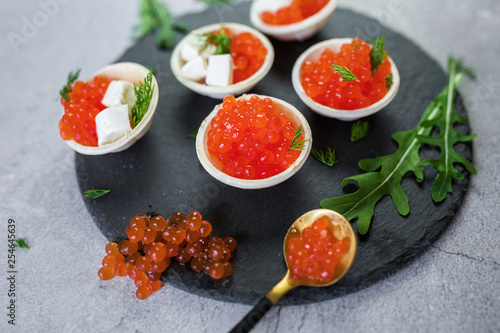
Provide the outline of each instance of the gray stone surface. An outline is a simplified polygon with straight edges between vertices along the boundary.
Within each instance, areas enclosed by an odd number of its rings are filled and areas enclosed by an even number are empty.
[[[57,125],[61,110],[57,100],[57,91],[68,72],[79,65],[84,77],[117,59],[132,42],[129,38],[131,29],[138,19],[138,1],[54,0],[60,5],[44,17],[43,6],[51,0],[1,1],[0,39],[1,109],[2,121],[0,135],[0,243],[4,251],[0,276],[1,309],[0,331],[41,332],[76,332],[145,331],[212,332],[226,331],[249,310],[249,306],[219,302],[183,292],[168,285],[145,302],[135,299],[133,285],[122,278],[102,283],[96,276],[106,242],[87,212],[78,189],[74,167],[74,153],[60,140]],[[255,332],[500,332],[500,261],[498,212],[499,160],[498,140],[500,72],[497,60],[499,54],[500,4],[493,0],[464,1],[362,0],[355,2],[341,1],[340,5],[373,17],[406,36],[424,49],[444,67],[448,54],[461,57],[477,71],[477,81],[466,80],[459,89],[469,106],[470,127],[479,134],[474,143],[474,163],[480,175],[472,177],[463,205],[445,234],[425,253],[406,268],[367,289],[335,300],[303,306],[274,307],[256,327]],[[7,323],[8,290],[7,241],[8,218],[16,221],[16,235],[27,238],[31,247],[28,251],[16,250],[16,327]],[[169,7],[178,15],[203,8],[198,2],[168,0]],[[30,31],[26,22],[36,23],[40,26]],[[15,43],[9,41],[13,34],[23,37]],[[232,6],[221,6],[221,18]],[[367,32],[375,26],[359,27]]]

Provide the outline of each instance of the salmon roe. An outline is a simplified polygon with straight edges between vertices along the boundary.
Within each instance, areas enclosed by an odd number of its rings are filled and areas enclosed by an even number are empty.
[[[246,80],[258,71],[262,66],[267,55],[267,49],[260,40],[260,39],[248,32],[246,32],[235,34],[228,28],[224,28],[226,33],[231,38],[231,44],[230,49],[233,60],[234,67],[233,70],[233,84]]]
[[[315,14],[325,7],[329,0],[293,0],[290,6],[281,8],[274,12],[266,11],[261,14],[261,19],[266,23],[272,25],[286,25],[299,22]]]
[[[318,103],[332,108],[346,110],[352,110],[366,107],[377,102],[387,94],[389,86],[386,81],[391,72],[391,65],[387,57],[382,63],[376,72],[372,73],[370,59],[370,55],[371,48],[369,44],[360,40],[359,38],[355,38],[352,42],[342,45],[340,52],[336,54],[329,49],[325,49],[317,62],[308,60],[303,63],[301,69],[301,83],[307,95]],[[332,63],[347,67],[356,77],[360,81],[343,81],[342,77],[334,70],[331,67]]]
[[[96,76],[89,82],[78,81],[73,84],[71,92],[67,94],[71,99],[67,102],[61,97],[61,103],[64,107],[64,114],[59,123],[59,128],[62,139],[67,140],[73,140],[82,145],[89,146],[98,146],[98,141],[95,120],[95,116],[100,112],[106,108],[101,102],[111,80],[107,78]]]
[[[343,255],[348,252],[350,245],[350,239],[345,239],[339,240],[334,237],[332,222],[326,217],[322,217],[317,220],[309,227],[303,229],[300,235],[290,237],[287,242],[287,251],[286,260],[290,270],[291,278],[297,282],[311,284],[323,284],[332,281],[336,276],[336,268]]]
[[[202,219],[202,215],[195,210],[186,216],[183,212],[175,212],[170,219],[166,219],[159,215],[151,218],[145,215],[134,216],[125,230],[129,238],[118,243],[110,242],[105,247],[106,255],[102,261],[102,265],[97,274],[102,281],[109,280],[116,276],[129,276],[137,287],[136,297],[142,300],[159,290],[164,284],[160,279],[175,258],[180,264],[189,265],[195,272],[204,272],[214,279],[226,278],[232,275],[233,269],[230,259],[237,246],[236,240],[232,237],[221,238],[217,237],[208,237],[212,229],[210,222]]]
[[[242,179],[261,179],[270,177],[280,173],[289,167],[301,155],[299,150],[289,150],[297,127],[290,121],[285,113],[281,112],[270,98],[262,99],[253,95],[249,100],[237,99],[231,95],[224,97],[223,103],[217,114],[212,120],[207,134],[208,138],[207,144],[210,155],[221,163],[220,170],[228,175]],[[298,140],[304,140],[303,133]]]

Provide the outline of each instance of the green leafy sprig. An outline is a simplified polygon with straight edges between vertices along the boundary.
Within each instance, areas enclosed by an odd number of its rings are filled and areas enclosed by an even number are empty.
[[[196,138],[196,137],[198,133],[198,129],[197,129],[193,131],[186,136],[189,138]]]
[[[387,52],[384,51],[385,36],[380,36],[375,39],[375,41],[371,41],[368,43],[372,44],[372,48],[369,54],[370,58],[371,68],[372,74],[375,74],[380,66],[387,57]]]
[[[65,101],[65,102],[69,102],[70,98],[68,94],[72,91],[72,87],[74,83],[78,78],[82,69],[78,68],[73,72],[73,71],[68,74],[67,81],[65,85],[64,85],[62,89],[60,89],[59,94]]]
[[[164,48],[170,48],[174,45],[175,39],[175,31],[186,32],[190,29],[188,27],[184,22],[174,21],[170,12],[169,12],[164,3],[158,0],[141,0],[140,7],[140,15],[141,21],[133,29],[138,32],[133,35],[133,39],[141,39],[157,28],[159,28],[157,36],[157,46]]]
[[[355,76],[353,72],[349,70],[346,66],[341,66],[336,63],[331,65],[331,68],[341,76],[344,82],[356,81],[359,82],[359,79]]]
[[[336,158],[335,149],[328,147],[327,148],[326,153],[321,150],[313,147],[311,150],[311,154],[319,161],[324,164],[328,166],[333,167],[334,164],[338,162],[338,159]]]
[[[216,47],[214,54],[216,55],[223,54],[230,54],[231,52],[230,48],[231,44],[231,39],[226,33],[223,24],[221,24],[221,28],[218,33],[209,32],[201,35],[205,42],[204,48],[208,47],[212,45]]]
[[[299,141],[299,139],[303,134],[304,132],[301,124],[296,128],[295,134],[290,146],[287,151],[293,150],[300,151],[304,149],[305,147],[305,142],[309,140],[305,140]]]
[[[92,190],[88,190],[84,192],[84,196],[91,199],[96,199],[110,193],[111,190],[105,189],[94,189]]]
[[[140,82],[139,86],[134,86],[136,101],[135,105],[132,107],[131,112],[132,127],[135,128],[140,122],[143,118],[147,111],[153,94],[154,86],[152,83],[152,79],[153,75],[151,69],[146,76],[143,82]]]
[[[349,220],[357,219],[357,229],[360,234],[366,234],[369,229],[375,206],[382,197],[389,194],[396,208],[401,215],[405,216],[410,212],[409,200],[401,185],[402,178],[409,172],[413,172],[417,181],[421,182],[424,178],[424,165],[430,165],[439,171],[431,191],[434,201],[442,201],[452,189],[451,184],[453,179],[462,179],[463,175],[454,168],[454,164],[461,163],[471,174],[477,174],[476,168],[463,156],[454,151],[453,145],[457,142],[467,142],[472,140],[476,135],[463,135],[456,133],[453,126],[457,123],[465,123],[466,119],[458,114],[453,106],[456,94],[456,89],[463,78],[470,70],[455,59],[450,58],[448,84],[438,96],[427,107],[420,121],[415,128],[394,133],[392,137],[398,145],[397,151],[392,154],[361,160],[358,165],[365,173],[345,178],[342,182],[342,186],[346,186],[352,181],[356,181],[359,185],[359,189],[354,192],[338,197],[321,200],[321,207],[335,210],[342,214]],[[419,154],[420,149],[423,143],[439,146],[442,153],[438,159],[421,161]],[[430,136],[434,127],[438,127],[440,132],[439,136]]]
[[[23,238],[19,238],[15,240],[14,245],[16,247],[23,249],[29,249],[29,247],[25,239]]]
[[[391,86],[392,88],[393,80],[393,74],[391,73],[387,75],[385,79],[385,86],[387,90],[390,90]]]
[[[351,127],[351,142],[356,142],[362,139],[368,135],[369,133],[370,126],[368,121],[358,120]]]

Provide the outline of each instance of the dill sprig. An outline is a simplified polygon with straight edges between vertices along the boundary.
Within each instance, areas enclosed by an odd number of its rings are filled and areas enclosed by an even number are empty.
[[[59,91],[59,95],[67,102],[69,102],[70,98],[68,94],[72,91],[72,87],[74,83],[78,78],[82,69],[78,68],[73,72],[70,72],[68,75],[67,82],[65,86]]]
[[[296,128],[295,134],[290,146],[287,151],[293,150],[300,151],[304,149],[306,140],[299,141],[299,139],[303,134],[304,132],[301,124]]]
[[[205,48],[211,45],[216,46],[215,55],[224,54],[230,54],[231,52],[230,48],[231,44],[231,38],[227,35],[223,25],[221,22],[221,28],[218,33],[209,32],[201,35],[205,40]]]
[[[146,113],[149,107],[150,102],[153,94],[154,86],[152,83],[152,79],[153,75],[151,69],[146,76],[143,82],[140,82],[139,86],[135,86],[134,89],[136,98],[136,102],[131,111],[132,127],[135,128],[140,122]]]
[[[341,76],[344,82],[355,81],[359,82],[359,81],[355,75],[345,66],[341,66],[337,63],[331,65],[331,68]]]
[[[385,78],[385,86],[388,91],[392,86],[393,82],[393,74],[392,73],[388,74]]]
[[[198,129],[197,129],[193,131],[187,135],[187,138],[196,138],[196,137],[198,133]]]
[[[84,196],[88,198],[95,199],[96,199],[105,195],[109,193],[111,191],[107,189],[94,189],[92,190],[88,190],[84,192]]]
[[[25,239],[23,238],[19,238],[15,240],[14,245],[16,247],[23,249],[29,249],[29,247]]]
[[[159,31],[157,37],[157,46],[164,48],[170,48],[174,45],[175,39],[175,31],[187,32],[189,29],[187,25],[183,22],[174,21],[171,14],[168,10],[164,3],[158,0],[141,0],[140,7],[140,14],[141,22],[133,28],[138,32],[132,36],[135,39],[140,39],[151,33],[154,29],[159,28]]]
[[[351,141],[354,142],[358,141],[363,138],[367,136],[369,133],[370,126],[368,121],[365,121],[359,120],[353,124],[351,128]]]
[[[387,57],[387,52],[384,51],[385,36],[378,36],[373,42],[373,40],[368,43],[372,44],[372,48],[369,55],[370,55],[370,59],[371,67],[372,74],[375,74],[380,66]]]
[[[326,165],[332,167],[336,162],[337,164],[338,160],[336,157],[335,153],[335,149],[333,149],[329,147],[328,146],[326,152],[323,152],[322,150],[314,148],[311,149],[311,153],[317,160]]]

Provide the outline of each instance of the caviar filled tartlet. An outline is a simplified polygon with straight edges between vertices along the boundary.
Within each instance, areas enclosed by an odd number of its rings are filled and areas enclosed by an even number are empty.
[[[384,37],[378,37],[373,46],[357,38],[332,39],[314,45],[303,53],[297,60],[292,71],[292,81],[295,91],[304,102],[315,111],[325,116],[345,120],[353,120],[373,114],[383,108],[394,98],[399,86],[399,74],[395,64],[384,49]]]
[[[243,188],[262,188],[272,186],[282,182],[298,171],[305,161],[310,151],[312,137],[308,123],[299,111],[291,105],[281,100],[272,97],[250,94],[236,98],[231,95],[225,97],[222,104],[217,105],[210,115],[205,119],[198,132],[196,145],[198,157],[201,163],[208,172],[217,179],[232,186]]]
[[[214,24],[197,29],[192,32],[178,43],[172,54],[171,61],[171,68],[176,78],[188,88],[200,94],[216,98],[222,98],[228,94],[241,94],[253,88],[267,73],[271,67],[274,59],[274,50],[272,45],[266,37],[254,29],[247,26],[235,23],[224,23],[222,24]]]
[[[266,34],[283,41],[304,40],[312,36],[325,26],[331,18],[338,3],[338,0],[257,0],[252,3],[250,11],[250,18],[252,25]]]
[[[89,79],[84,81],[78,80],[79,70],[68,75],[68,81],[60,92],[61,97],[60,102],[64,108],[64,112],[59,122],[59,129],[61,137],[71,148],[80,153],[90,155],[99,155],[123,150],[129,147],[145,134],[150,127],[159,97],[158,85],[151,71],[143,66],[135,63],[118,63],[106,67],[96,73]]]

